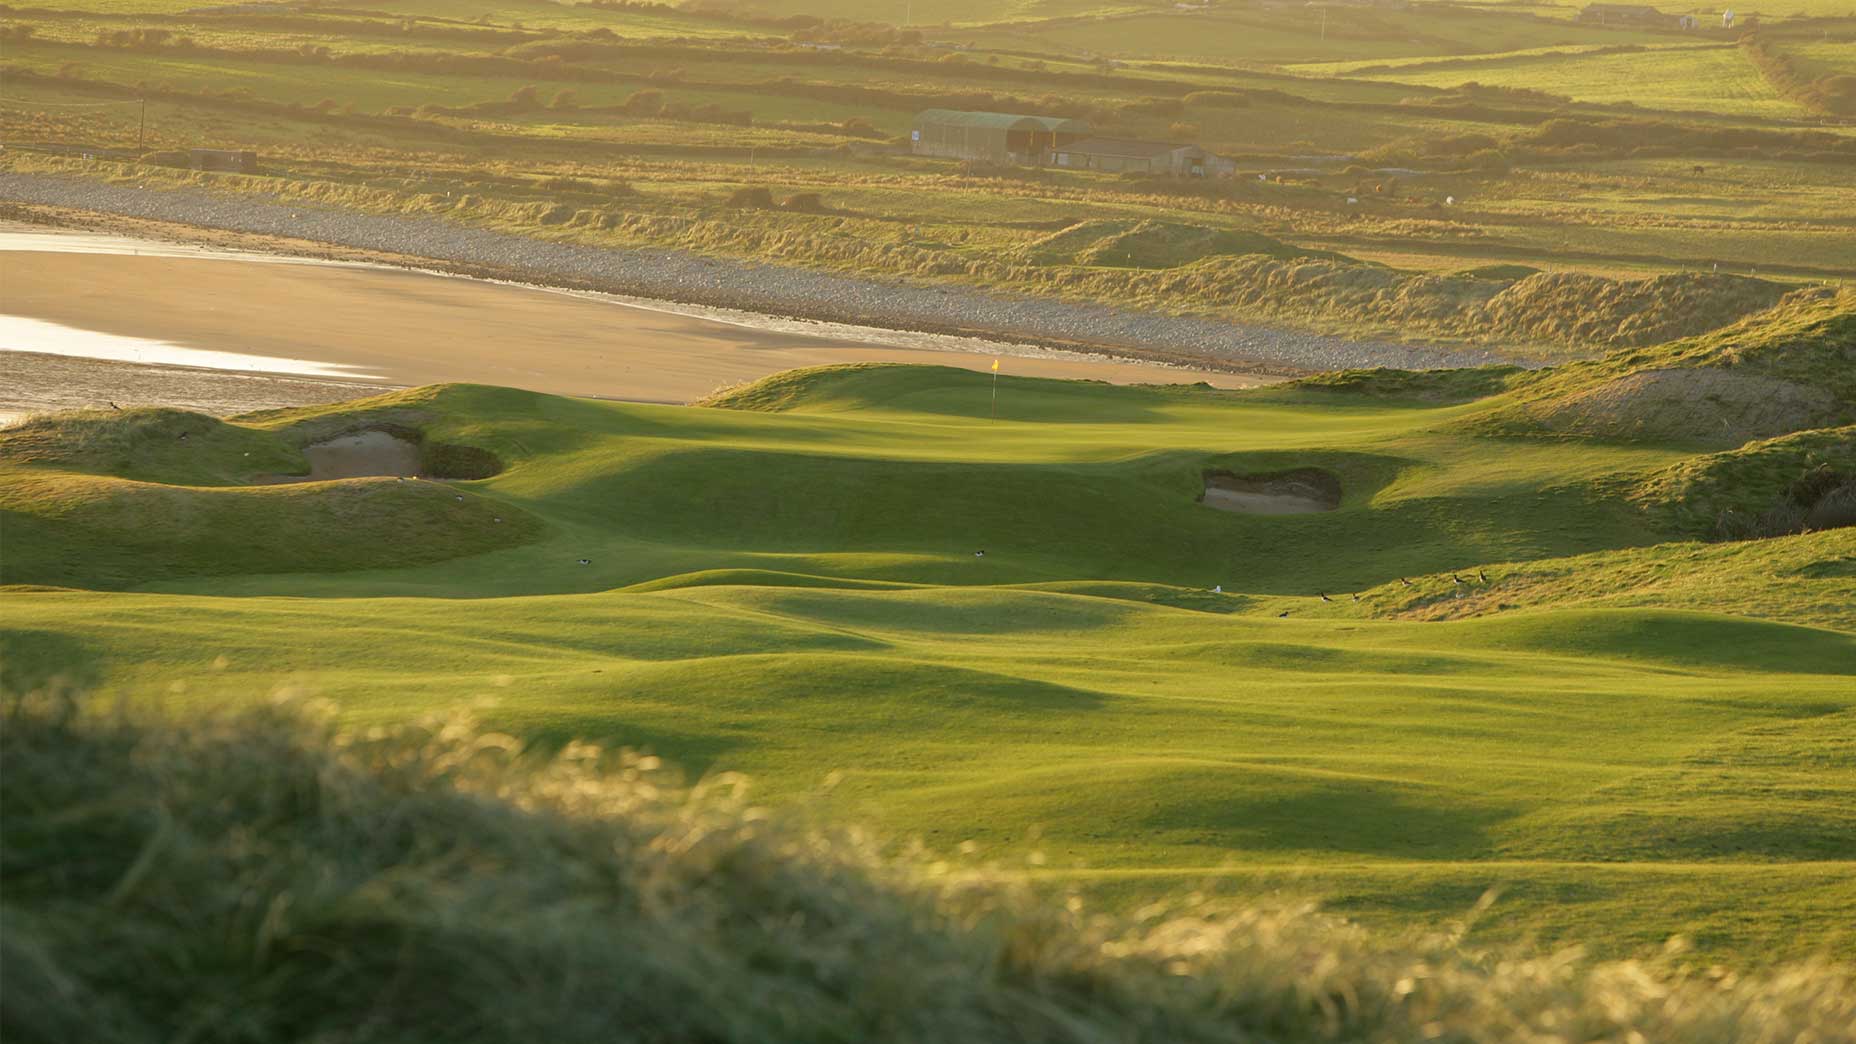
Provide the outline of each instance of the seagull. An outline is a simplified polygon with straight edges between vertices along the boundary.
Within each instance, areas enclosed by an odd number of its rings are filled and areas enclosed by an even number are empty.
[[[1219,585],[1215,585],[1211,592],[1215,593],[1223,593],[1221,584]]]
[[[493,523],[500,523],[504,520],[499,516],[495,516],[497,517],[493,517]]]
[[[1324,593],[1320,593],[1319,596],[1322,601],[1331,603],[1332,599]]]

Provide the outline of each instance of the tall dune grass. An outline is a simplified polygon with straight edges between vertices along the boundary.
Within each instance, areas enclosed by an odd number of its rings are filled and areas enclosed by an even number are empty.
[[[1040,894],[1009,873],[929,861],[925,853],[754,808],[733,777],[680,786],[655,759],[572,744],[548,756],[460,721],[345,734],[298,702],[180,721],[83,707],[77,700],[42,695],[9,701],[0,733],[5,809],[0,825],[0,1033],[9,1041],[1051,1041],[1537,1041],[1832,1042],[1856,1040],[1856,981],[1847,970],[1811,965],[1755,977],[1681,971],[1676,962],[1592,963],[1576,954],[1473,953],[1448,935],[1390,943],[1305,909],[1233,908],[1191,898],[1124,916],[1093,915],[1076,899]]]

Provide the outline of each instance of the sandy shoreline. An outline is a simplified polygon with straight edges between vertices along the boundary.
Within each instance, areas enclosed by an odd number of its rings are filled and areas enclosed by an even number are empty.
[[[847,327],[831,337],[809,335],[778,319],[763,325],[630,304],[619,298],[426,273],[375,264],[287,263],[290,258],[244,256],[151,243],[148,251],[132,252],[121,238],[87,252],[82,235],[33,228],[0,251],[0,313],[68,334],[75,345],[35,351],[28,335],[0,344],[0,413],[117,405],[171,405],[224,414],[350,398],[394,387],[454,381],[503,385],[566,395],[682,403],[724,387],[795,367],[869,361],[951,365],[984,371],[999,357],[1007,374],[1131,383],[1211,383],[1224,388],[1266,383],[1268,377],[1181,368],[1019,346],[948,340],[935,349],[864,343]],[[85,335],[114,343],[132,337],[149,346],[131,362],[81,357]],[[204,351],[260,358],[235,371],[175,365]],[[284,360],[310,360],[340,372],[335,375],[290,374]],[[265,357],[278,361],[273,373],[262,372]]]
[[[602,245],[500,231],[426,215],[373,213],[255,195],[234,195],[193,188],[155,189],[74,177],[0,171],[0,210],[12,217],[110,230],[159,229],[158,237],[322,257],[351,258],[555,288],[595,291],[688,306],[714,307],[811,322],[846,323],[901,334],[951,335],[1197,368],[1283,375],[1359,367],[1436,368],[1510,361],[1494,350],[1356,339],[1209,317],[1119,307],[1115,304],[1000,292],[956,284],[891,280],[657,247]]]

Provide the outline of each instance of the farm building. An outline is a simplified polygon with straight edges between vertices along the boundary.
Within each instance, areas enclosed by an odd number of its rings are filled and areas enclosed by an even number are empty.
[[[914,154],[1003,163],[1036,163],[1050,149],[1066,145],[1088,135],[1091,127],[1084,121],[1041,116],[935,109],[922,112],[916,117],[911,143]]]
[[[1110,172],[1134,172],[1204,177],[1216,159],[1196,145],[1103,138],[1090,138],[1050,149],[1047,161],[1051,166]]]
[[[1577,15],[1577,21],[1608,25],[1651,25],[1668,23],[1671,17],[1651,6],[1645,5],[1610,3],[1595,3],[1586,5]]]

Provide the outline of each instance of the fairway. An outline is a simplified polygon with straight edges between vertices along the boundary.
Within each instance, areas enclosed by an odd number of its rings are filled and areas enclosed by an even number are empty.
[[[457,384],[225,423],[183,414],[138,413],[26,426],[1,437],[10,583],[63,586],[0,594],[10,674],[193,711],[263,699],[281,687],[330,700],[357,726],[472,708],[491,726],[549,745],[579,737],[654,750],[695,775],[744,771],[767,798],[828,808],[946,851],[964,843],[1125,904],[1182,886],[1285,889],[1380,924],[1437,923],[1500,891],[1477,937],[1583,942],[1615,955],[1646,952],[1682,932],[1708,957],[1758,961],[1851,950],[1836,912],[1856,900],[1856,633],[1856,528],[1731,545],[1661,544],[1684,533],[1647,491],[1708,480],[1722,465],[1693,439],[1532,439],[1491,433],[1516,407],[1593,377],[1556,376],[1486,399],[1497,374],[1384,393],[1314,385],[1243,392],[1001,379],[994,419],[987,376],[938,367],[850,366],[784,374],[697,408],[595,402]],[[475,446],[505,465],[489,478],[245,486],[254,471],[290,471],[294,445],[381,427],[418,429],[430,455]],[[1203,473],[1271,474],[1316,467],[1340,483],[1338,510],[1296,515],[1239,515],[1198,504]],[[1736,336],[1794,371],[1848,334],[1835,301]]]

